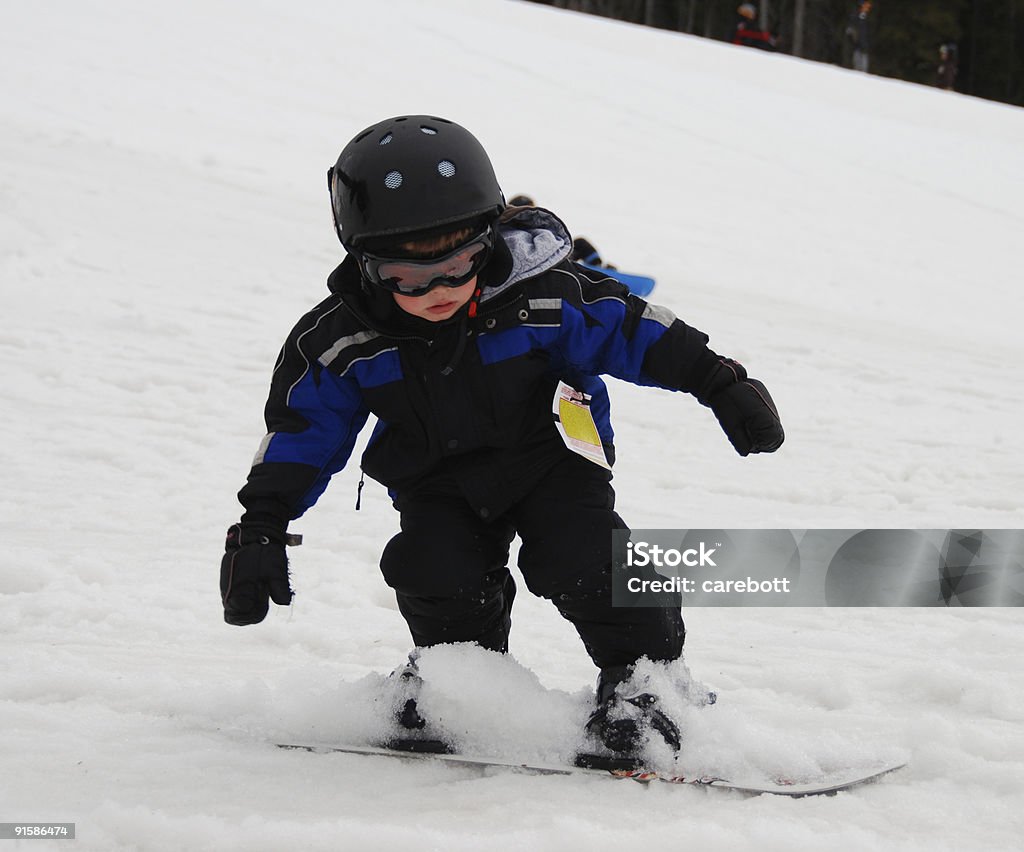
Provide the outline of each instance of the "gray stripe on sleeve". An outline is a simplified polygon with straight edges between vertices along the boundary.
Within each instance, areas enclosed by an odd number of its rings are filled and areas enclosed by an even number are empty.
[[[375,339],[380,336],[377,332],[370,330],[365,330],[339,339],[334,343],[332,347],[322,354],[318,359],[319,363],[326,368],[340,355],[343,350],[349,347],[363,344]]]
[[[260,444],[252,463],[253,467],[263,463],[265,455],[271,441],[277,433],[272,432],[265,435]]]
[[[670,327],[677,317],[672,311],[662,306],[654,305],[647,303],[641,318],[651,320],[660,324],[666,328]]]

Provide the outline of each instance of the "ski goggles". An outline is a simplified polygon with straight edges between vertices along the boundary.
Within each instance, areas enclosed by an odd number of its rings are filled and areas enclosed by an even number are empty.
[[[442,257],[426,259],[382,257],[364,252],[360,254],[359,261],[364,276],[370,283],[396,293],[408,296],[421,296],[437,286],[459,287],[473,279],[482,269],[490,257],[494,241],[493,229],[489,227],[485,230]]]

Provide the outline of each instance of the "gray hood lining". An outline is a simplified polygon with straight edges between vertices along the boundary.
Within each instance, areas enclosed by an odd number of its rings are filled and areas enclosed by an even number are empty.
[[[484,288],[479,300],[481,304],[497,296],[520,281],[536,276],[557,265],[571,255],[573,244],[572,238],[563,222],[554,214],[542,208],[522,208],[507,221],[500,223],[497,232],[508,248],[512,258],[512,269],[506,280],[501,284]]]

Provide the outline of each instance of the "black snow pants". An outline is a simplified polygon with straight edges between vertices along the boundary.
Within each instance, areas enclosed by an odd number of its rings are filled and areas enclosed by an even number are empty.
[[[653,660],[673,660],[681,655],[685,632],[679,608],[613,608],[611,589],[611,530],[628,528],[615,511],[610,472],[573,455],[556,464],[536,488],[499,518],[482,521],[454,487],[423,491],[395,502],[401,513],[401,531],[387,544],[380,562],[386,582],[395,589],[399,609],[409,626],[415,646],[471,641],[493,650],[507,652],[515,585],[507,566],[511,541],[517,533],[521,540],[518,566],[531,593],[552,600],[562,616],[574,625],[594,663],[601,669],[628,665],[645,655]]]

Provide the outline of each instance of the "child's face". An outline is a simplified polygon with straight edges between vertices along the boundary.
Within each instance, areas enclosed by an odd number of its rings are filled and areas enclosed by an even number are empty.
[[[408,296],[397,293],[392,294],[396,305],[403,311],[419,318],[434,322],[444,321],[455,315],[472,297],[477,279],[475,277],[459,287],[436,286],[422,296]]]

